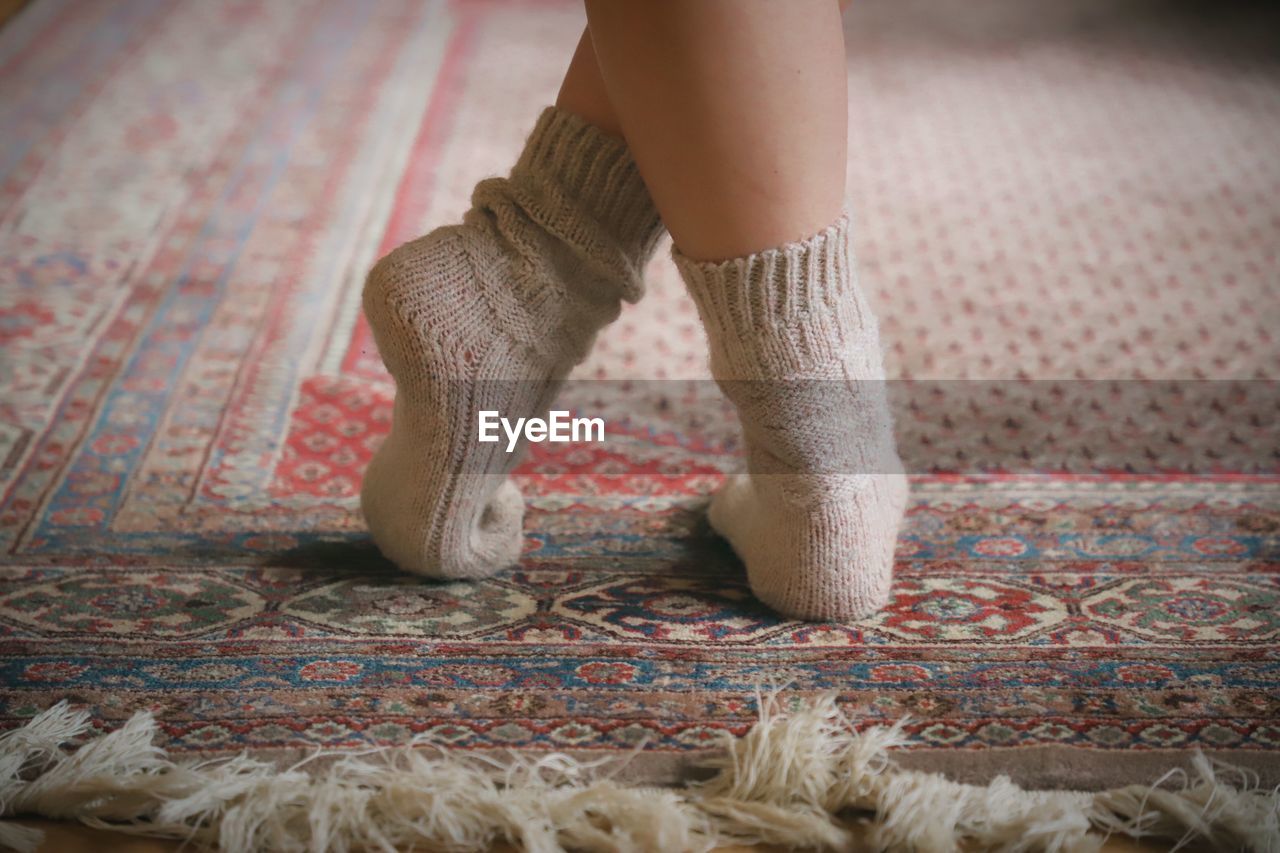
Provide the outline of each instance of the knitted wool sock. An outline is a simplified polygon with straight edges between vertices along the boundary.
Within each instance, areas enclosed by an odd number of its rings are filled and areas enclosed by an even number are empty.
[[[876,321],[855,282],[848,246],[848,214],[815,236],[749,256],[716,263],[696,262],[672,250],[708,334],[713,376],[737,407],[747,450],[747,473],[732,476],[713,498],[708,517],[713,528],[726,537],[744,563],[756,597],[789,618],[843,622],[869,615],[888,601],[896,533],[905,508],[908,486],[895,450]]]
[[[642,295],[641,273],[662,232],[660,220],[623,141],[606,135],[576,117],[549,107],[540,117],[509,177],[481,181],[461,225],[445,226],[394,250],[374,266],[366,282],[362,301],[382,357],[397,386],[391,433],[369,464],[362,486],[360,507],[381,552],[404,570],[439,578],[481,578],[517,561],[522,547],[523,499],[508,475],[521,453],[506,453],[506,441],[478,442],[478,412],[490,409],[509,419],[545,416],[562,380],[586,355],[598,330],[618,316],[622,300],[633,302]]]

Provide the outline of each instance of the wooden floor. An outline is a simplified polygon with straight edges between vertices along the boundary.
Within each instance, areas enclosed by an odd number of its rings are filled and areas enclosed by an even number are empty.
[[[46,833],[44,845],[40,849],[40,853],[168,853],[179,850],[179,843],[170,841],[138,838],[123,834],[90,829],[73,824],[38,820],[16,821],[23,825],[42,829]],[[1122,838],[1111,838],[1102,846],[1103,853],[1159,853],[1170,848]],[[729,846],[716,849],[722,853],[782,853],[782,848]],[[518,853],[517,849],[505,844],[493,847],[492,853]],[[1183,850],[1195,850],[1184,846]]]
[[[0,0],[0,26],[2,26],[26,4],[27,0]]]

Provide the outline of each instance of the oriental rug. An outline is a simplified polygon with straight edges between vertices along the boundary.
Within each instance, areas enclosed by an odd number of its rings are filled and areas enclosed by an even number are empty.
[[[397,745],[425,732],[463,752],[636,756],[625,772],[638,781],[673,782],[721,731],[742,735],[756,719],[758,685],[798,702],[831,690],[858,729],[907,719],[904,764],[983,782],[1002,772],[1029,786],[1146,784],[1201,749],[1280,782],[1280,465],[1276,437],[1280,351],[1280,65],[1269,41],[1274,12],[1230,5],[1202,19],[1187,6],[1066,0],[1045,6],[988,0],[957,10],[867,0],[848,16],[852,196],[862,278],[883,322],[902,448],[914,481],[889,608],[856,625],[784,622],[750,599],[740,564],[704,523],[705,498],[738,462],[734,422],[706,377],[702,332],[665,254],[649,270],[650,295],[606,332],[568,394],[575,409],[610,415],[605,445],[535,445],[519,476],[529,506],[521,565],[479,584],[437,583],[398,574],[371,546],[356,507],[360,472],[387,427],[392,389],[358,310],[362,274],[382,252],[460,214],[477,179],[505,170],[541,106],[551,100],[584,20],[578,4],[553,2],[36,0],[0,34],[0,725],[11,729],[65,699],[106,732],[143,709],[158,720],[158,740],[174,758],[239,753],[285,761],[316,749]]]

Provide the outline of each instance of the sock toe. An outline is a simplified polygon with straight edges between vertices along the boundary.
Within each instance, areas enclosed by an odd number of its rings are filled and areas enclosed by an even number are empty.
[[[433,537],[429,526],[429,514],[412,510],[415,503],[404,491],[389,488],[380,459],[376,454],[366,473],[361,495],[361,509],[372,537],[384,555],[403,571],[440,580],[475,579],[488,577],[517,562],[523,547],[523,497],[514,482],[506,477],[470,519],[455,515],[443,536]]]
[[[465,551],[467,559],[458,561],[453,570],[464,573],[454,576],[467,577],[486,576],[517,562],[523,547],[523,529],[524,499],[518,488],[510,478],[504,478],[478,516],[471,530],[469,547]]]

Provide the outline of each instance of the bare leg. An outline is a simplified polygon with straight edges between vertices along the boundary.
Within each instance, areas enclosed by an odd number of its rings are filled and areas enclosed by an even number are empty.
[[[609,97],[599,70],[589,31],[584,30],[563,81],[556,103],[556,107],[581,118],[610,136],[623,137],[623,132]]]
[[[599,68],[589,30],[584,30],[563,80],[556,102],[556,106],[585,120],[609,135],[621,137],[623,132],[620,122],[611,102]],[[852,0],[837,0],[841,14],[849,6]]]
[[[844,47],[838,4],[832,0],[788,0],[784,7],[775,0],[647,0],[642,3],[586,0],[591,39],[611,105],[657,207],[678,248],[692,259],[735,257],[812,234],[837,218],[843,206],[847,138],[847,90]]]

